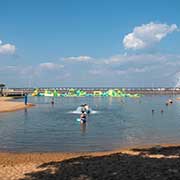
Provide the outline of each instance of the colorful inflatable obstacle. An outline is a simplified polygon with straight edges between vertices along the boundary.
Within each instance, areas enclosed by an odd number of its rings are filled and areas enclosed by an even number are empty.
[[[32,92],[32,96],[43,96],[56,97],[61,95],[55,90],[53,92],[48,90],[45,90],[44,93],[40,93],[38,89],[35,89],[33,93]]]
[[[39,96],[38,88],[37,90],[36,88],[32,94],[32,96]]]
[[[54,89],[53,96],[56,97],[60,96],[60,94],[55,90]]]
[[[103,92],[102,94],[102,91],[94,91],[93,94],[93,96],[102,96]]]
[[[71,88],[70,90],[69,88],[68,94],[67,92],[66,96],[77,96],[75,89]]]
[[[51,97],[57,97],[61,95],[55,90],[53,92],[48,90],[45,90],[44,95],[44,96]]]
[[[38,89],[35,89],[33,93],[32,92],[32,96],[44,96],[44,93],[40,93]]]
[[[89,93],[85,91],[80,89],[76,90],[73,87],[66,92],[61,94],[56,91],[57,90],[51,91],[46,89],[44,93],[40,93],[38,89],[35,89],[33,93],[32,92],[32,96],[45,96],[56,97],[60,96],[65,97],[85,97],[90,96],[97,97],[101,96],[108,97],[123,97],[138,98],[142,96],[143,95],[137,94],[132,94],[126,93],[125,89],[110,89],[104,92],[99,90],[96,90],[91,93]]]
[[[77,96],[86,96],[86,91],[81,90],[77,90],[76,93]]]
[[[44,95],[45,96],[50,97],[54,96],[53,92],[49,91],[50,90],[45,90]]]

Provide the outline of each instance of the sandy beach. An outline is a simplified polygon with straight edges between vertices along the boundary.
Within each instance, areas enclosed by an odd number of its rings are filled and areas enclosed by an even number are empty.
[[[159,146],[135,148],[106,152],[84,153],[0,153],[0,180],[43,180],[41,179],[49,180],[77,180],[110,179],[135,180],[141,180],[139,179],[148,180],[157,180],[174,179],[172,180],[180,179],[180,163],[179,159],[180,151],[180,146],[171,145]]]
[[[10,101],[13,99],[10,97],[0,97],[0,113],[5,112],[10,112],[20,110],[26,108],[28,108],[34,106],[33,104],[29,103],[26,105],[25,106],[24,102],[18,102]]]

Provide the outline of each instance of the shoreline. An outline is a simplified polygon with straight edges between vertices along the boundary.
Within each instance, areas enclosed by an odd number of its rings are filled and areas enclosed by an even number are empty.
[[[29,108],[35,106],[34,104],[29,103],[26,105],[25,106],[24,102],[17,102],[11,101],[14,99],[11,97],[0,97],[0,113],[8,112],[12,112],[25,109],[25,108]]]
[[[108,163],[112,164],[111,163],[111,159],[113,165],[114,158],[123,158],[123,162],[127,160],[128,166],[134,166],[130,159],[143,158],[147,158],[148,162],[151,158],[161,161],[161,159],[174,159],[179,158],[179,155],[164,155],[163,152],[169,150],[169,152],[178,149],[178,152],[180,152],[180,144],[161,144],[157,145],[145,145],[119,149],[110,151],[94,152],[67,152],[69,153],[63,152],[34,152],[30,153],[14,152],[0,152],[0,179],[4,180],[9,179],[18,180],[22,178],[26,178],[29,180],[29,174],[37,174],[47,170],[51,174],[49,171],[51,165],[55,164],[59,167],[61,163],[67,163],[73,161],[75,165],[79,163],[79,161],[86,161],[91,164],[91,158],[92,160],[92,166],[96,166],[98,172],[99,170],[99,165],[107,169],[106,165],[101,162],[109,159]],[[154,151],[157,151],[157,154],[147,154],[149,150],[154,148]],[[93,164],[96,159],[98,164]],[[82,168],[86,168],[84,164]],[[57,168],[53,166],[52,169]],[[48,165],[45,169],[45,165]],[[169,153],[172,154],[174,153]]]

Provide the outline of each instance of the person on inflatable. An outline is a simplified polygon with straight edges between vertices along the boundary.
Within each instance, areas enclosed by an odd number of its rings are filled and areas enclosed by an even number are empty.
[[[90,114],[90,109],[88,105],[86,104],[84,104],[84,107],[87,114]]]
[[[86,116],[85,111],[82,111],[81,115],[80,116],[80,120],[82,121],[79,121],[83,124],[86,123]]]
[[[81,112],[84,111],[85,112],[86,111],[84,105],[85,104],[80,105],[81,108]]]

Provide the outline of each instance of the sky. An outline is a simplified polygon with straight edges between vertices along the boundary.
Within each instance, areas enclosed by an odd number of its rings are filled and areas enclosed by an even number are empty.
[[[30,0],[5,0],[7,1],[0,0],[0,64],[0,83],[4,83],[9,87],[176,87],[180,87],[180,0],[174,0],[103,0]]]

